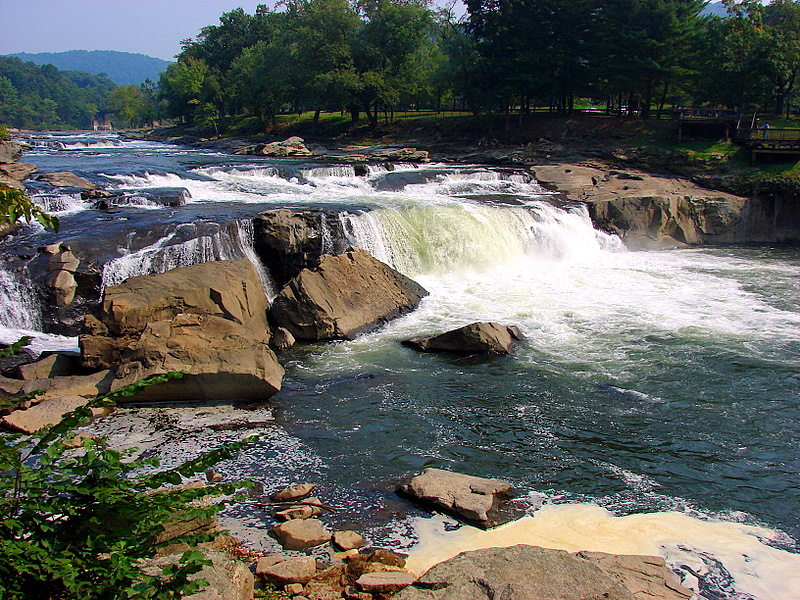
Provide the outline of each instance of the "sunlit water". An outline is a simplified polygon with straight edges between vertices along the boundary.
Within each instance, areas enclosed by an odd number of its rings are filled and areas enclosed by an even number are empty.
[[[83,139],[69,151],[40,146],[23,158],[45,170],[72,170],[117,188],[186,187],[192,199],[179,209],[140,207],[136,213],[189,227],[250,216],[272,206],[323,207],[337,211],[351,241],[420,282],[430,293],[416,311],[354,341],[302,346],[285,357],[285,386],[268,407],[251,410],[227,406],[126,408],[97,425],[118,443],[133,444],[173,465],[199,451],[256,431],[265,437],[237,458],[219,466],[227,475],[257,477],[270,490],[301,479],[319,482],[322,499],[343,509],[328,521],[339,526],[357,524],[372,541],[407,548],[417,570],[460,549],[525,542],[563,548],[661,554],[703,598],[788,599],[800,596],[797,538],[800,534],[800,303],[798,296],[800,257],[796,249],[710,248],[635,253],[625,251],[617,240],[592,229],[584,208],[552,205],[550,196],[524,173],[440,165],[372,167],[367,177],[356,177],[352,167],[279,162],[157,145],[104,140],[102,149]],[[518,505],[533,515],[488,535],[426,515],[393,495],[394,483],[428,465],[511,480]],[[130,275],[247,253],[247,227],[184,240],[174,233],[146,242],[133,235],[106,266],[109,284]],[[485,359],[420,354],[399,345],[404,338],[440,332],[478,319],[518,325],[526,336],[512,357]],[[270,518],[245,506],[228,512],[227,522],[257,547]],[[89,206],[72,197],[61,200],[65,235],[88,229]],[[1,301],[17,311],[27,300],[23,285],[16,297],[7,292]],[[51,243],[51,234],[31,230],[30,239]],[[130,213],[128,226],[136,233],[136,218]]]

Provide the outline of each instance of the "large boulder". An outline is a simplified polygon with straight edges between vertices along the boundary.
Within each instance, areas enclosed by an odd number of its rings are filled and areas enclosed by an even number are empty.
[[[298,339],[311,340],[352,339],[414,309],[428,292],[417,283],[374,258],[362,248],[352,248],[340,256],[322,255],[317,269],[304,269],[283,288],[273,302],[272,314],[276,322],[287,329]]]
[[[112,384],[114,390],[147,377],[172,371],[186,373],[182,379],[149,386],[133,399],[140,400],[235,399],[266,399],[280,389],[283,370],[269,346],[270,330],[266,317],[268,302],[255,267],[246,258],[188,266],[161,274],[135,277],[106,289],[99,318],[88,316],[80,342],[85,366],[96,368],[116,366],[116,378]]]
[[[490,548],[463,553],[430,569],[412,585],[394,596],[394,600],[434,600],[461,599],[480,600],[501,597],[505,600],[663,600],[687,600],[693,593],[679,584],[676,578],[664,565],[661,557],[643,556],[616,557],[599,553],[581,553],[576,556],[565,551],[522,545],[506,548]]]
[[[512,485],[506,481],[482,478],[428,467],[420,474],[398,488],[398,493],[408,496],[425,505],[431,505],[481,527],[497,525],[499,520],[492,512],[500,500],[510,493]]]
[[[20,181],[25,179],[30,175],[39,169],[34,165],[26,163],[17,163],[6,164],[0,163],[0,177]]]
[[[514,326],[510,327],[491,322],[476,322],[442,334],[426,337],[417,337],[403,341],[403,344],[424,352],[452,352],[462,354],[496,354],[500,355],[511,354],[515,342],[523,337],[518,327]]]

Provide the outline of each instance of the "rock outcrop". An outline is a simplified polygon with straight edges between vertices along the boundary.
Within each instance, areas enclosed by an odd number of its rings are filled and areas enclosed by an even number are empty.
[[[490,527],[499,524],[499,520],[492,512],[500,500],[508,495],[511,490],[511,484],[502,480],[488,479],[432,468],[427,468],[420,474],[398,488],[398,493],[409,497],[423,504],[435,507],[481,527]]]
[[[584,553],[572,554],[564,551],[521,545],[507,548],[490,548],[463,553],[430,569],[413,584],[394,596],[394,600],[431,600],[460,599],[481,600],[501,597],[505,600],[622,600],[688,600],[693,593],[680,584],[661,558],[652,556],[618,556],[599,553]]]
[[[82,189],[95,189],[96,185],[89,181],[70,172],[54,172],[41,174],[36,179],[44,182],[54,187],[64,187]]]
[[[189,576],[190,582],[202,578],[209,584],[205,588],[190,596],[191,600],[252,600],[254,588],[254,577],[247,564],[224,553],[209,549],[201,548],[204,559],[209,560],[211,564],[204,566],[199,572]],[[169,565],[177,565],[181,558],[182,554],[173,554],[147,561],[146,565],[163,568]],[[158,574],[158,570],[149,570],[145,567],[147,573]]]
[[[276,322],[290,331],[296,339],[311,340],[352,339],[414,309],[428,293],[420,285],[376,259],[363,249],[353,248],[339,256],[323,255],[316,269],[304,269],[283,288],[273,302],[272,315]]]
[[[426,337],[416,337],[402,342],[403,344],[424,352],[450,352],[462,354],[496,354],[500,355],[511,354],[515,342],[524,337],[517,326],[506,326],[491,322],[476,322],[442,334]]]
[[[340,254],[348,248],[338,213],[311,210],[274,209],[260,214],[254,220],[254,247],[259,257],[279,287],[283,286],[292,278],[298,275],[302,269],[317,267],[321,256],[325,254]]]
[[[686,179],[676,177],[658,176],[635,170],[620,171],[603,164],[576,164],[560,163],[532,167],[535,177],[544,184],[564,194],[567,199],[587,203],[592,220],[597,227],[620,236],[628,247],[635,249],[648,249],[697,244],[775,243],[800,243],[800,206],[773,198],[745,198],[724,192],[706,189]]]
[[[112,384],[112,391],[153,375],[174,371],[185,372],[184,378],[147,387],[135,400],[266,399],[280,389],[283,370],[269,346],[270,329],[266,319],[267,301],[257,271],[247,259],[200,264],[173,270],[163,274],[134,277],[122,284],[106,288],[99,319],[88,315],[80,342],[85,366],[93,368],[116,367],[116,378]]]
[[[240,154],[279,157],[308,157],[312,156],[312,151],[306,147],[303,139],[297,136],[293,136],[285,140],[266,144],[257,144],[242,147],[235,151],[235,154]]]
[[[16,189],[25,190],[21,182],[38,169],[36,166],[18,162],[24,149],[29,148],[26,145],[10,141],[0,141],[0,183]]]

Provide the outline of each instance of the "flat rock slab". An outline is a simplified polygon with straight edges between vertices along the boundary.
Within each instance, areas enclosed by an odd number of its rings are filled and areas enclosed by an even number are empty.
[[[431,505],[463,519],[470,523],[484,528],[498,525],[500,520],[491,513],[501,498],[506,497],[511,490],[511,484],[502,480],[482,478],[438,469],[428,468],[421,474],[411,479],[409,483],[400,486],[397,491],[422,503]]]
[[[59,422],[64,415],[87,403],[87,398],[79,396],[67,396],[47,399],[25,410],[17,410],[4,417],[0,421],[6,428],[29,434]]]
[[[355,585],[360,589],[366,592],[384,594],[397,592],[405,588],[414,583],[415,578],[413,574],[406,572],[383,572],[379,573],[367,573],[358,578]]]
[[[316,564],[316,558],[309,556],[304,557],[291,558],[276,563],[256,571],[258,575],[267,581],[276,585],[285,585],[295,583],[299,583],[304,584],[311,580],[317,573]]]
[[[70,172],[53,172],[40,175],[35,179],[45,182],[54,187],[67,187],[83,189],[96,189],[95,184]]]
[[[587,556],[576,555],[563,551],[523,545],[508,548],[490,548],[463,553],[430,569],[411,586],[401,591],[393,600],[484,600],[500,598],[504,600],[642,600],[686,600],[692,596],[692,592],[678,583],[675,575],[663,565],[663,560],[657,557],[603,555],[596,561],[593,556],[602,553],[591,553]],[[617,558],[627,565],[621,570],[616,568]],[[635,580],[629,577],[632,571],[637,573]]]
[[[439,335],[427,337],[417,337],[401,342],[405,345],[424,352],[452,352],[462,354],[491,354],[504,355],[511,354],[515,342],[523,337],[519,328],[515,326],[508,327],[494,322],[475,322]]]

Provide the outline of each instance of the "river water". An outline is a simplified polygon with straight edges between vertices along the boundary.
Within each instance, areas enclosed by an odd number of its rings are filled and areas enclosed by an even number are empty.
[[[530,542],[563,549],[660,554],[702,598],[781,599],[800,598],[800,299],[800,252],[783,248],[700,248],[655,252],[627,252],[617,239],[593,230],[585,209],[560,203],[523,172],[448,165],[371,167],[368,175],[357,177],[351,167],[282,162],[143,142],[124,142],[111,135],[100,138],[43,138],[22,158],[45,171],[69,170],[115,188],[185,187],[192,196],[182,208],[155,207],[145,200],[112,220],[72,195],[41,195],[38,201],[61,218],[63,229],[57,236],[32,225],[19,239],[33,247],[61,239],[109,245],[103,278],[109,285],[132,275],[208,260],[254,255],[247,224],[222,232],[221,224],[279,206],[337,209],[350,240],[421,283],[431,293],[416,311],[356,340],[298,347],[285,357],[285,388],[265,406],[127,407],[95,426],[115,440],[161,456],[166,466],[255,430],[263,439],[219,469],[229,475],[257,477],[270,489],[302,479],[320,483],[320,498],[343,509],[330,519],[338,526],[357,525],[371,541],[406,548],[417,570],[465,548]],[[511,480],[525,518],[486,534],[422,512],[392,494],[397,481],[428,466]],[[482,359],[419,354],[398,344],[404,338],[439,332],[477,320],[519,325],[526,337],[512,357]],[[26,297],[25,282],[2,270],[0,338],[37,329],[35,298]],[[257,547],[270,520],[256,510],[242,506],[227,512],[226,524]],[[74,347],[74,339],[39,334],[40,347]],[[275,293],[267,273],[264,288]]]

